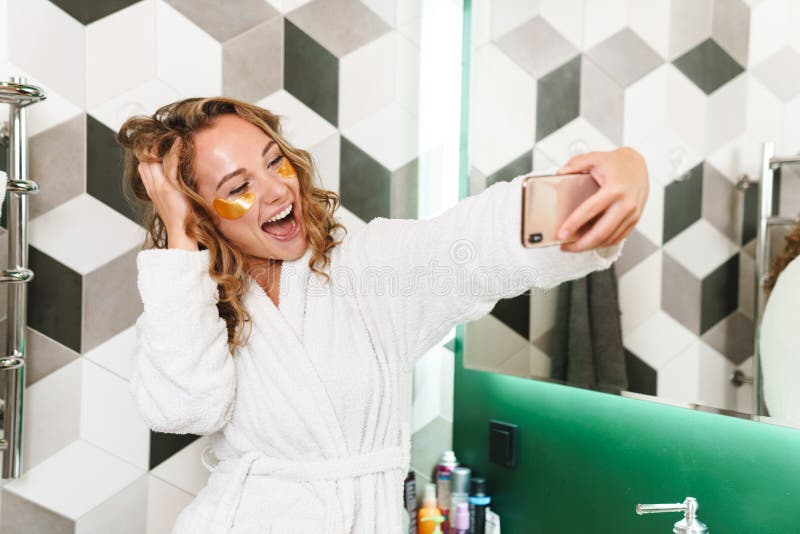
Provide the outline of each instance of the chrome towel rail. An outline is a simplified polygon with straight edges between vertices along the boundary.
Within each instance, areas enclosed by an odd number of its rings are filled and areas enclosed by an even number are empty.
[[[28,169],[26,107],[47,98],[39,87],[27,84],[23,77],[13,77],[10,82],[0,81],[0,103],[9,104],[8,136],[9,164],[6,189],[8,201],[6,214],[8,234],[8,268],[0,271],[0,283],[8,283],[7,314],[7,331],[5,355],[0,358],[0,383],[2,387],[2,424],[3,436],[0,440],[0,448],[3,452],[2,478],[19,478],[22,472],[22,444],[23,398],[25,383],[27,292],[27,283],[33,279],[34,273],[27,268],[28,256],[27,224],[28,220],[28,195],[38,193],[39,186],[28,178]]]

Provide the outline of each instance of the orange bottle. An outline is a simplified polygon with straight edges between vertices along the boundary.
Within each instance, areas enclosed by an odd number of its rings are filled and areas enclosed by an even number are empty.
[[[437,528],[437,522],[433,521],[422,521],[423,518],[435,516],[442,516],[441,510],[437,507],[436,490],[436,485],[433,483],[428,483],[425,488],[423,500],[423,506],[418,510],[417,524],[417,534],[433,534]]]

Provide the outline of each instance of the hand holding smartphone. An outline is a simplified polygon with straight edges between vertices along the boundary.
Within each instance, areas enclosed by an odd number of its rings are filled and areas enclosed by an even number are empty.
[[[599,185],[589,173],[575,173],[559,175],[530,175],[523,180],[522,191],[522,217],[521,240],[524,247],[533,248],[556,245],[575,241],[595,220],[590,221],[570,239],[563,241],[557,240],[557,232],[568,216],[581,204],[599,189]]]

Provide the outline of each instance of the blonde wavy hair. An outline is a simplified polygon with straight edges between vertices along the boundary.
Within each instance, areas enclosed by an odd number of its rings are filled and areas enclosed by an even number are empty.
[[[125,151],[125,167],[123,179],[123,193],[148,235],[142,249],[167,247],[166,229],[147,193],[138,170],[139,161],[156,162],[167,155],[176,137],[182,138],[179,160],[179,186],[189,200],[192,212],[185,224],[186,235],[198,242],[200,250],[208,249],[210,256],[209,274],[219,289],[218,312],[227,324],[229,349],[232,356],[237,347],[245,345],[251,332],[244,333],[244,325],[252,321],[242,302],[243,294],[246,289],[246,254],[222,235],[215,226],[213,212],[197,191],[197,180],[194,165],[194,134],[213,125],[214,118],[224,114],[234,114],[258,127],[274,140],[297,171],[309,246],[312,250],[309,268],[329,280],[324,270],[330,261],[329,251],[338,244],[333,235],[337,227],[347,232],[346,228],[334,219],[333,214],[340,204],[340,197],[336,193],[315,186],[316,167],[312,155],[307,151],[291,146],[282,134],[280,120],[282,116],[250,103],[226,97],[187,98],[162,106],[151,116],[133,116],[125,121],[115,138]]]

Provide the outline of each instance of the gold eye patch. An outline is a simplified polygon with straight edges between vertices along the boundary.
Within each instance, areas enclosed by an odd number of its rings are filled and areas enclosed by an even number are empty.
[[[295,177],[297,176],[295,168],[292,165],[288,158],[284,157],[284,161],[282,165],[278,168],[278,172],[282,177],[289,178]]]
[[[249,192],[232,201],[228,201],[218,197],[214,199],[213,204],[216,212],[221,216],[228,219],[236,219],[244,215],[253,205],[255,201],[255,193]]]

